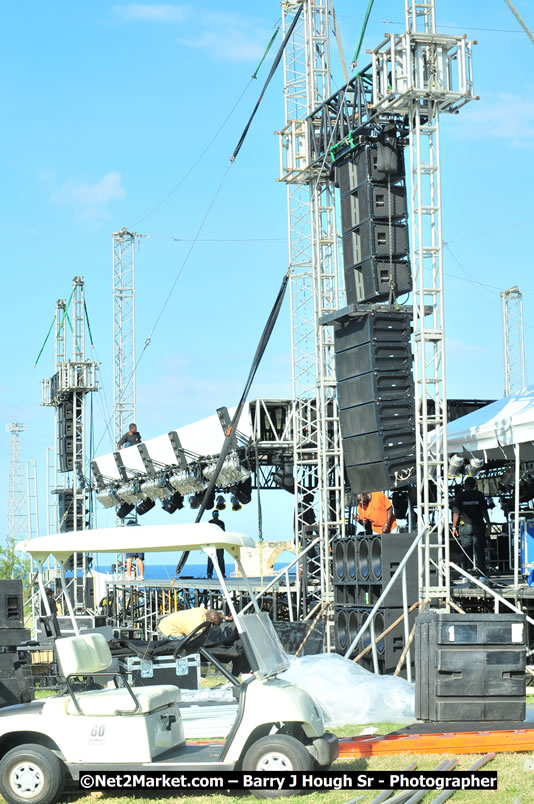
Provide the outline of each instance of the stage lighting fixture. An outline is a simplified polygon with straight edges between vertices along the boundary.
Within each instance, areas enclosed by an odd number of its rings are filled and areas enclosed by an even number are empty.
[[[121,506],[118,509],[116,513],[118,518],[123,519],[131,513],[135,506],[131,503],[123,502]]]
[[[226,509],[226,505],[224,497],[222,495],[218,495],[216,499],[216,504],[215,506],[218,511],[222,511]]]
[[[103,506],[107,508],[112,507],[118,505],[122,501],[118,498],[114,489],[110,488],[101,491],[97,493],[97,499]]]
[[[169,484],[177,491],[178,491],[184,495],[197,492],[206,486],[205,482],[195,477],[194,471],[186,470],[175,470],[169,477]]]
[[[232,507],[232,511],[238,511],[242,509],[242,505],[241,504],[236,496],[232,496],[231,501]]]
[[[448,477],[458,477],[462,474],[464,466],[464,458],[457,454],[453,454],[449,461],[448,472]]]
[[[162,506],[163,510],[170,514],[172,514],[177,510],[184,508],[184,499],[181,493],[177,491],[171,496],[162,502]]]
[[[232,491],[239,501],[239,502],[243,504],[247,504],[251,502],[252,488],[252,480],[250,476],[248,479],[241,483],[232,487]]]
[[[241,464],[237,453],[233,452],[228,455],[224,461],[217,477],[217,485],[225,487],[237,484],[245,480],[250,477],[250,471],[244,468]],[[211,461],[203,468],[203,475],[205,479],[209,481],[214,477],[217,464],[217,461]]]
[[[192,509],[198,509],[200,506],[201,502],[201,498],[198,494],[194,494],[189,497],[189,504]]]
[[[272,475],[272,479],[276,486],[291,493],[294,493],[295,487],[293,472],[293,465],[288,463],[287,463],[280,466],[276,467]]]
[[[472,457],[469,462],[467,469],[467,474],[472,477],[475,477],[480,472],[484,465],[484,460]]]
[[[155,501],[147,497],[147,498],[138,505],[136,509],[138,515],[142,516],[149,511],[155,506]]]
[[[141,490],[146,497],[153,499],[159,498],[163,500],[169,497],[172,490],[165,475],[157,475],[157,476],[149,478],[141,484]]]
[[[131,503],[135,506],[139,502],[144,499],[144,495],[140,489],[139,483],[135,481],[122,484],[117,490],[117,496],[123,501],[127,503]]]

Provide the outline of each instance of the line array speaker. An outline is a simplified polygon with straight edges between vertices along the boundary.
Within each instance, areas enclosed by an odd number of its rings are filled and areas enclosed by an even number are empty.
[[[364,143],[336,167],[336,182],[340,189],[341,201],[341,213],[346,294],[348,303],[376,302],[395,298],[411,291],[411,275],[408,257],[409,250],[408,230],[406,222],[407,210],[403,148],[395,134],[395,130],[391,129],[378,139]]]
[[[410,481],[415,463],[415,417],[412,374],[412,357],[410,345],[410,319],[407,313],[372,312],[344,318],[335,324],[335,353],[340,425],[347,476],[353,493],[382,490],[402,485]]]

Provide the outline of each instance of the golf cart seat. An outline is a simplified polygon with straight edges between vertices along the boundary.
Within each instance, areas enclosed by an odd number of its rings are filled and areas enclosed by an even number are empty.
[[[113,716],[117,714],[145,714],[176,703],[180,700],[180,689],[172,685],[160,685],[141,687],[130,687],[122,675],[114,673],[108,673],[115,680],[120,677],[125,686],[74,693],[71,683],[73,677],[91,675],[105,671],[111,666],[112,659],[108,644],[103,634],[93,634],[57,639],[55,645],[59,662],[71,696],[60,699],[68,714],[79,714],[95,716]]]

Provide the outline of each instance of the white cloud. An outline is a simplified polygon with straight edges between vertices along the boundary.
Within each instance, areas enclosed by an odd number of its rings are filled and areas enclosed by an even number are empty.
[[[226,61],[252,61],[261,57],[272,33],[263,20],[225,11],[216,11],[195,7],[193,16],[193,8],[189,5],[128,3],[114,7],[115,13],[125,19],[152,22],[181,23],[190,16],[194,24],[189,35],[183,35],[176,40],[180,45],[205,51],[214,59]]]
[[[479,139],[489,139],[493,138],[506,139],[512,147],[527,148],[534,148],[534,102],[525,99],[523,95],[503,92],[484,96],[480,101],[470,105],[461,119],[462,123],[458,128],[458,134],[463,137]]]
[[[460,339],[446,338],[446,348],[448,356],[481,355],[488,354],[488,350],[482,346],[478,345],[479,344],[468,343]]]
[[[122,185],[120,173],[112,171],[93,184],[84,183],[76,184],[72,182],[67,182],[57,188],[51,195],[51,200],[60,205],[73,206],[76,210],[80,219],[88,221],[97,221],[109,217],[107,208],[110,202],[122,199],[127,195]]]
[[[161,4],[157,4],[127,3],[129,4],[114,7],[114,12],[125,19],[138,20],[143,20],[159,22],[181,22],[190,12],[190,7],[165,3]]]
[[[205,31],[193,38],[181,38],[177,40],[181,45],[206,51],[214,59],[228,61],[250,61],[260,58],[265,49],[265,37],[249,31],[231,27],[221,31]]]

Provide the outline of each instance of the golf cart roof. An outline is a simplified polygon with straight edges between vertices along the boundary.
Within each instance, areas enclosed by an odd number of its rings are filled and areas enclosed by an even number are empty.
[[[150,525],[133,527],[103,528],[62,533],[20,541],[16,546],[17,551],[28,552],[37,560],[43,560],[52,554],[58,561],[64,561],[74,553],[101,553],[183,551],[201,550],[205,545],[226,549],[234,558],[239,556],[241,548],[254,548],[255,543],[252,537],[244,534],[223,531],[219,526],[207,523],[191,524]]]

